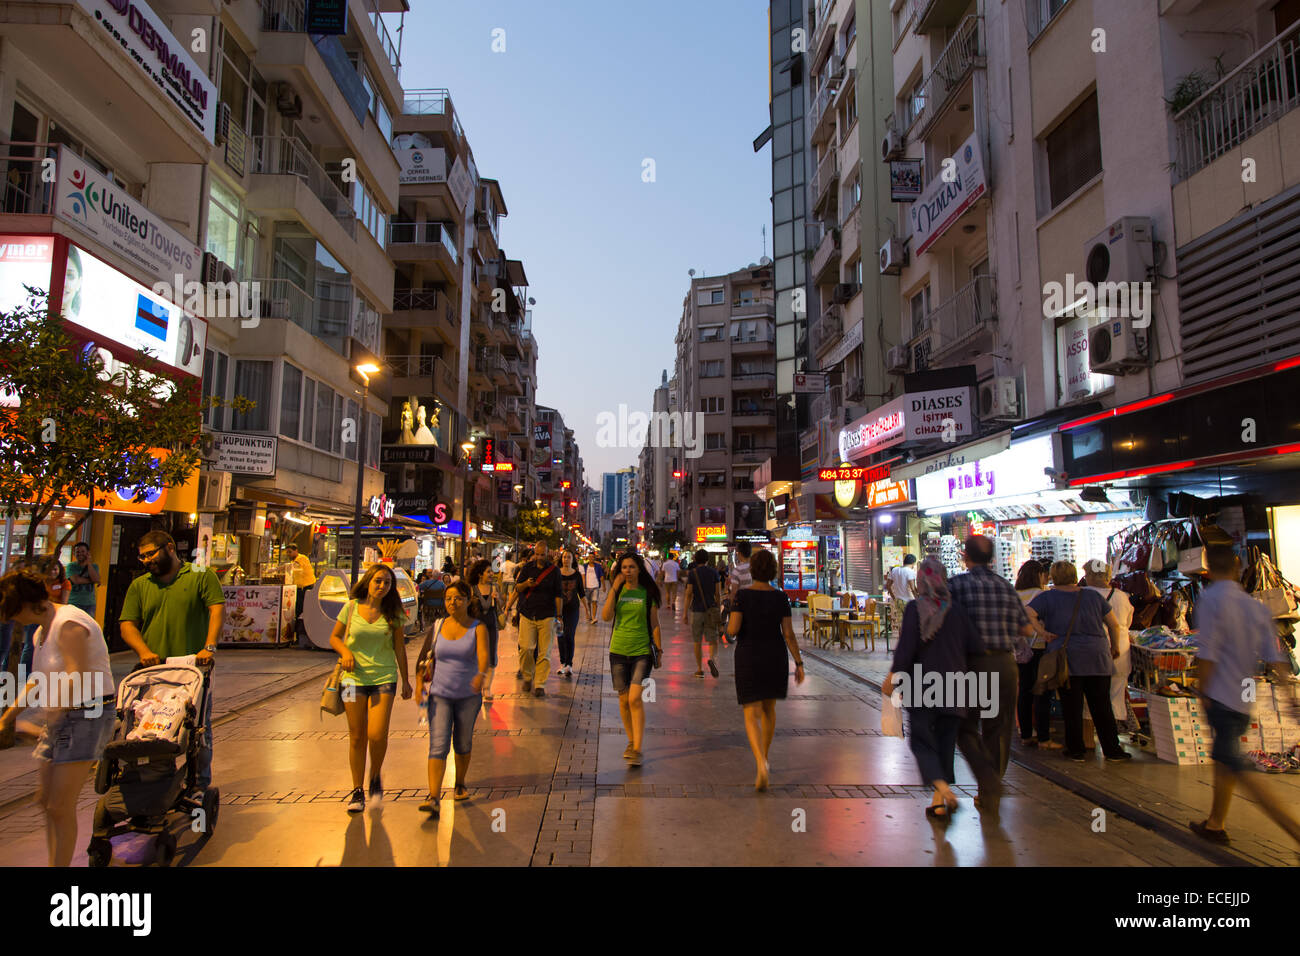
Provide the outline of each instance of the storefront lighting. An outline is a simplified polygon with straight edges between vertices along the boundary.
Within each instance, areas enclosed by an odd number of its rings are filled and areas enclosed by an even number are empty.
[[[1165,393],[1161,395],[1155,396],[1079,419],[1068,422],[1060,426],[1059,431],[1064,431],[1099,421],[1108,418],[1127,414],[1166,403],[1174,399],[1174,393]]]
[[[285,512],[283,515],[284,520],[297,524],[310,525],[314,522],[303,516],[296,515],[291,512]]]
[[[890,513],[883,513],[878,516],[878,520],[881,525],[891,525],[893,522],[893,515]]]
[[[1078,490],[1054,490],[996,498],[978,502],[979,508],[1003,508],[1020,505],[1038,504],[1051,501],[1084,500]],[[972,506],[971,501],[959,504],[923,509],[923,513],[928,516],[968,512]],[[1098,483],[1100,479],[1092,478],[1089,483]],[[1124,502],[1114,502],[1124,507]],[[1131,507],[1131,502],[1126,506]]]

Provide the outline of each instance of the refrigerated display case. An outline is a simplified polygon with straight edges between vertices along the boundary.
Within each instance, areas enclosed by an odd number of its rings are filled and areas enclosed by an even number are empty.
[[[310,590],[305,600],[303,613],[307,636],[310,642],[318,648],[329,649],[329,643],[334,624],[349,598],[351,577],[350,572],[340,569],[328,569],[321,572],[317,582]],[[404,569],[392,567],[393,572],[407,621],[405,632],[408,636],[418,632],[417,618],[418,592],[414,582]]]
[[[786,540],[781,542],[781,574],[782,587],[791,601],[804,602],[809,593],[816,593],[818,588],[818,542],[814,540]]]

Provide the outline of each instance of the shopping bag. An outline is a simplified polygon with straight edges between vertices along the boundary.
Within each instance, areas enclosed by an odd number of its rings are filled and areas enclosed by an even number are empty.
[[[883,736],[903,738],[902,710],[894,704],[892,695],[882,695],[882,723],[881,728]],[[886,682],[892,684],[892,680]]]
[[[344,712],[341,690],[341,680],[342,666],[341,661],[335,668],[327,680],[321,696],[320,707],[322,711],[334,716],[338,716]]]

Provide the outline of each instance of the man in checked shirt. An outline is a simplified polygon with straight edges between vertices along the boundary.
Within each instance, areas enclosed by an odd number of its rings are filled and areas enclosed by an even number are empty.
[[[958,738],[958,746],[978,780],[980,794],[976,804],[982,812],[996,818],[1001,790],[1001,780],[1008,764],[1016,711],[1018,670],[1013,653],[1019,637],[1032,635],[1034,631],[1019,596],[1010,583],[993,571],[994,541],[987,536],[973,535],[965,542],[964,557],[967,573],[953,576],[948,582],[953,601],[963,609],[986,647],[985,656],[971,660],[972,670],[989,673],[999,699],[996,716],[981,718],[974,708],[963,721]]]

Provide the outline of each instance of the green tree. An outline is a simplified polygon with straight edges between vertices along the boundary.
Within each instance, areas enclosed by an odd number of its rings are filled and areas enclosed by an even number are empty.
[[[539,540],[545,540],[551,548],[559,546],[560,538],[555,524],[547,510],[540,508],[522,509],[519,513],[519,538],[521,545],[534,543]]]
[[[198,381],[177,384],[148,370],[159,367],[151,355],[141,350],[129,365],[116,362],[110,372],[99,352],[74,338],[60,316],[49,310],[46,293],[31,288],[27,304],[0,314],[0,493],[0,509],[7,518],[29,513],[30,523],[25,550],[32,557],[39,524],[56,508],[65,507],[78,497],[91,497],[92,507],[105,505],[104,493],[132,488],[136,502],[145,501],[157,489],[184,484],[198,465],[200,428]],[[155,449],[169,453],[157,458]]]

